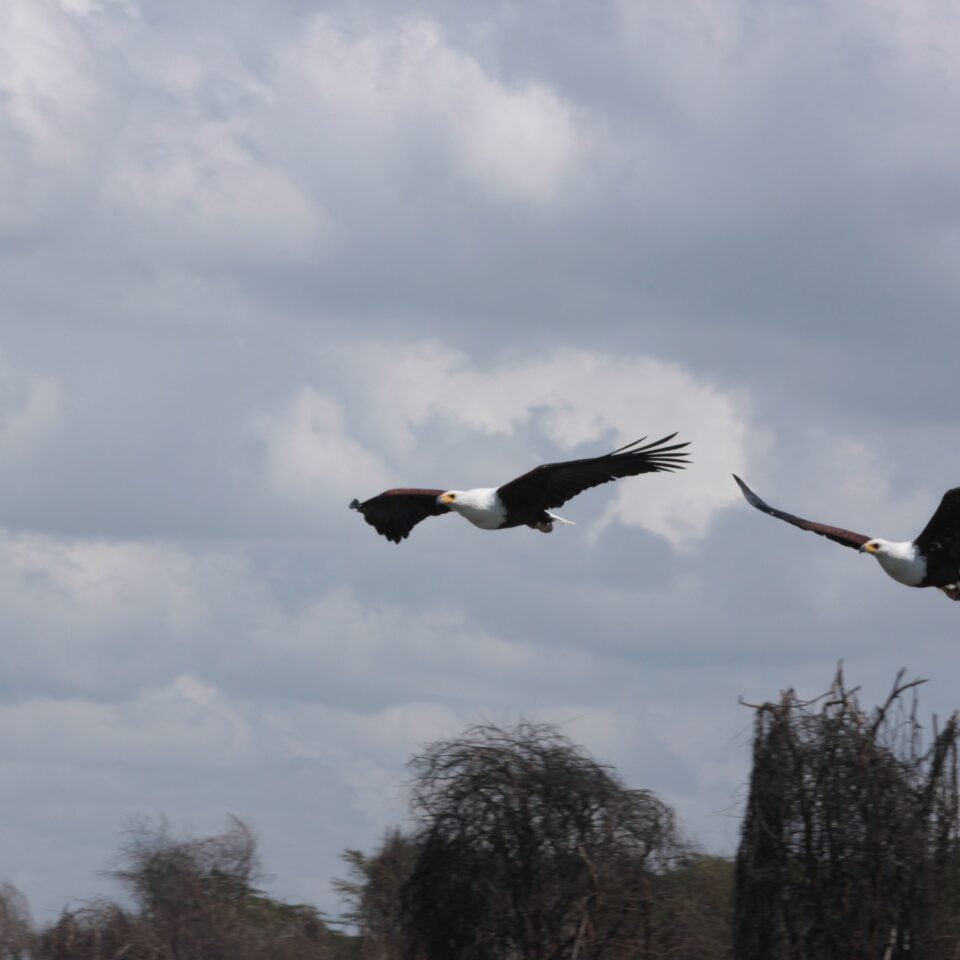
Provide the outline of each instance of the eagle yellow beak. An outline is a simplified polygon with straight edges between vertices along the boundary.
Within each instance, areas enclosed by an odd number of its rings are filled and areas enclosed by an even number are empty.
[[[861,548],[861,552],[867,552],[873,554],[877,552],[877,544],[867,543]]]
[[[445,493],[438,497],[438,502],[444,505],[449,505],[455,501],[455,496],[450,493]]]

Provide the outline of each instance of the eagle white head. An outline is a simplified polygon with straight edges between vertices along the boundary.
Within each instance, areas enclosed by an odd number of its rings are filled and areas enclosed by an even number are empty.
[[[874,538],[864,543],[860,548],[860,552],[865,552],[880,557],[889,557],[903,559],[913,559],[916,555],[916,547],[912,541],[902,542],[894,542],[885,540],[881,538]]]
[[[860,547],[860,551],[874,555],[886,573],[896,580],[907,585],[916,586],[922,582],[926,573],[926,561],[913,541],[893,542],[877,537],[866,542]]]
[[[495,488],[478,488],[466,491],[455,490],[447,491],[437,497],[437,502],[460,514],[476,526],[485,529],[498,529],[506,519],[506,510],[499,498]]]

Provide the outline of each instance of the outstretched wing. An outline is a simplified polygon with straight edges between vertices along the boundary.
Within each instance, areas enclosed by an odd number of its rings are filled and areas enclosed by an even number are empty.
[[[960,540],[960,487],[946,491],[939,506],[921,533],[915,538],[915,542],[923,553],[928,553],[936,545],[941,548],[957,544]]]
[[[872,538],[865,535],[840,528],[806,520],[771,507],[762,500],[737,476],[733,475],[747,501],[755,508],[774,517],[785,521],[801,529],[809,531],[825,537],[835,542],[851,548],[858,549]]]
[[[438,503],[437,498],[445,491],[424,489],[390,489],[362,503],[355,499],[349,504],[350,508],[358,510],[363,516],[367,523],[373,526],[379,534],[398,544],[407,537],[415,525],[430,516],[435,516],[450,512],[450,507]]]
[[[675,437],[675,433],[645,446],[639,446],[646,438],[641,439],[603,456],[542,465],[500,487],[497,491],[502,502],[510,512],[519,514],[559,507],[586,489],[621,478],[645,473],[670,471],[684,468],[688,462],[686,452],[677,452],[690,445],[686,443],[663,446]]]

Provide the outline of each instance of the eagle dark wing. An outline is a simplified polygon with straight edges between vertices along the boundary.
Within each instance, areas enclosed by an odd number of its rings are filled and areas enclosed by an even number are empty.
[[[801,529],[809,531],[825,537],[837,543],[853,548],[858,549],[871,538],[865,535],[835,527],[803,519],[785,512],[772,508],[762,500],[737,476],[733,475],[736,481],[748,502],[757,509],[772,516],[785,521]]]
[[[450,508],[437,502],[437,498],[445,491],[441,490],[416,489],[391,489],[361,503],[355,499],[350,503],[350,507],[362,513],[366,522],[374,527],[378,533],[398,544],[407,537],[414,526],[429,516],[435,516],[450,512]]]
[[[624,477],[638,475],[644,473],[670,471],[684,468],[688,462],[686,452],[677,452],[690,445],[686,443],[662,446],[675,437],[675,433],[645,446],[638,447],[645,437],[603,456],[542,465],[500,487],[497,492],[508,512],[515,515],[531,514],[560,506],[586,489]]]
[[[949,490],[945,493],[939,506],[923,530],[914,541],[925,555],[933,548],[943,548],[953,544],[960,546],[960,487]]]

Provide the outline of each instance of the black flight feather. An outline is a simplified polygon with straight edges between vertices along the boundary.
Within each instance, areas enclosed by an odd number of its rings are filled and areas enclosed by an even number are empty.
[[[939,506],[924,528],[914,541],[925,554],[934,544],[944,545],[948,542],[955,542],[960,539],[960,487],[946,491]]]
[[[450,512],[450,508],[437,502],[437,498],[445,491],[426,489],[391,489],[361,503],[356,498],[348,506],[361,512],[366,522],[375,528],[381,535],[398,544],[407,537],[415,525],[428,517],[441,515]]]
[[[642,438],[603,456],[541,465],[498,488],[498,494],[509,514],[514,516],[539,514],[543,510],[559,507],[586,489],[621,478],[654,472],[664,472],[682,469],[690,462],[685,451],[680,453],[689,443],[662,446],[675,437],[675,433],[644,446],[637,446],[647,438]]]

